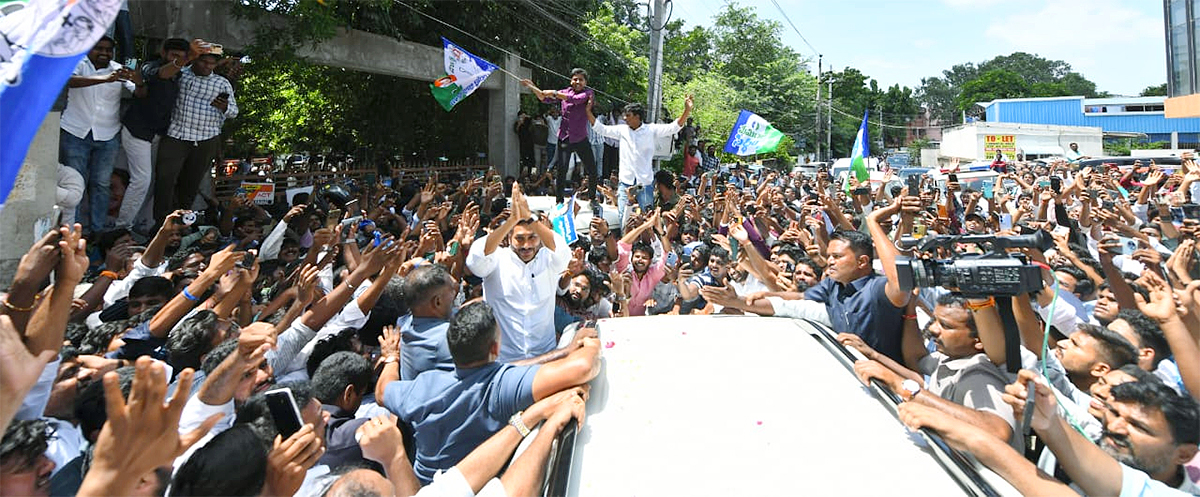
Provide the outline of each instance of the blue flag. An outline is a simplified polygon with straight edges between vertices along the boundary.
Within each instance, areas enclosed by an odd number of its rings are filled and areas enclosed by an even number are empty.
[[[448,112],[459,102],[475,91],[498,67],[491,63],[466,51],[443,37],[445,75],[434,82],[430,87],[434,97]]]
[[[0,17],[0,100],[0,210],[7,199],[33,138],[79,61],[96,43],[116,17],[122,0],[30,0],[24,8]]]
[[[575,213],[574,204],[574,197],[572,197],[562,204],[557,204],[553,210],[554,214],[551,219],[553,230],[564,238],[569,245],[578,240],[574,217]]]
[[[737,121],[732,128],[730,136],[724,148],[725,152],[741,156],[772,152],[776,150],[784,134],[776,129],[763,118],[747,110],[741,110]]]

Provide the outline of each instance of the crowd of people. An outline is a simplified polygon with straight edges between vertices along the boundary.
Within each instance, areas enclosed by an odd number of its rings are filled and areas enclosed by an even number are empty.
[[[1198,494],[1200,425],[1200,221],[1191,207],[1200,199],[1200,166],[1186,156],[1181,167],[1087,168],[1068,161],[1013,163],[985,190],[931,180],[842,184],[823,169],[811,175],[721,164],[690,122],[691,96],[676,121],[649,124],[639,103],[597,118],[586,72],[577,69],[563,91],[526,86],[558,115],[545,144],[549,164],[531,164],[520,176],[436,174],[384,184],[324,184],[284,205],[258,205],[242,197],[201,213],[189,210],[196,175],[210,174],[213,158],[206,144],[237,111],[227,80],[211,74],[221,47],[167,40],[162,61],[130,72],[111,63],[111,41],[101,40],[71,82],[69,106],[84,105],[63,118],[64,153],[78,148],[91,195],[119,126],[101,103],[124,88],[138,93],[141,124],[122,121],[122,147],[160,143],[153,178],[156,231],[144,242],[119,222],[115,229],[96,211],[113,212],[96,192],[88,219],[51,231],[29,249],[0,304],[0,495],[532,495],[541,487],[553,438],[572,420],[583,423],[589,382],[600,372],[600,345],[593,319],[663,314],[753,314],[820,321],[865,357],[854,368],[863,381],[877,380],[901,398],[900,418],[909,427],[933,429],[955,447],[971,453],[1026,494],[1151,495]],[[1042,267],[1042,291],[1011,297],[976,295],[938,286],[904,288],[896,269],[902,236],[1041,233],[1053,246],[1022,248],[1019,255]],[[617,207],[619,224],[596,215],[573,244],[553,229],[546,213],[532,210],[526,194],[574,198],[577,212],[602,203]],[[691,156],[686,175],[653,169],[655,141],[675,136]],[[1011,299],[1020,356],[1012,356],[998,302]],[[284,393],[295,402],[294,424],[271,401]],[[515,447],[540,424],[532,444],[510,463]],[[976,253],[983,249],[963,243],[935,256]],[[581,177],[566,176],[570,156],[580,156]],[[520,120],[513,129],[524,138],[530,122]]]
[[[224,122],[239,115],[232,78],[241,72],[238,60],[225,57],[222,45],[200,40],[166,39],[156,57],[133,69],[114,62],[115,39],[104,35],[76,66],[67,84],[67,97],[60,121],[57,205],[62,209],[64,224],[71,225],[77,219],[89,235],[114,229],[134,229],[147,236],[174,209],[192,209],[194,201],[220,150]],[[123,53],[129,53],[132,47],[122,47]]]

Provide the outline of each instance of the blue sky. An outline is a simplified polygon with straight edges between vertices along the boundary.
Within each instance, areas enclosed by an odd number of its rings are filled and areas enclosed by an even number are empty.
[[[916,88],[922,77],[935,76],[957,63],[983,61],[998,55],[1023,51],[1069,62],[1073,69],[1096,83],[1099,90],[1136,96],[1143,88],[1167,81],[1162,0],[776,0],[807,40],[825,56],[825,68],[831,63],[837,70],[848,66],[858,68],[884,85],[899,84]],[[675,17],[684,19],[689,25],[711,25],[713,15],[723,6],[725,0],[675,0]],[[759,16],[782,22],[784,42],[801,53],[812,56],[812,50],[802,42],[770,0],[739,0],[740,5],[756,7]]]

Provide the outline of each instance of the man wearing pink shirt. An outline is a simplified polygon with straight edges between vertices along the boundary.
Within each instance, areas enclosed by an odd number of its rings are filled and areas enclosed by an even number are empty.
[[[632,275],[628,306],[630,316],[641,316],[646,314],[646,301],[651,297],[653,290],[665,273],[665,257],[660,257],[655,261],[655,249],[647,242],[639,240],[645,231],[653,228],[662,244],[664,255],[671,250],[670,242],[659,225],[660,213],[656,211],[640,226],[628,232],[618,243],[618,260],[616,266],[618,271],[631,271]]]

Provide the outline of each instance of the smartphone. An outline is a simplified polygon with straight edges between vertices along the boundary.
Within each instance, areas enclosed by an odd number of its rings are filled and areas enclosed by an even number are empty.
[[[1170,207],[1171,218],[1173,223],[1179,224],[1183,223],[1185,217],[1183,207]]]
[[[1002,213],[999,220],[1000,230],[1003,231],[1011,230],[1013,225],[1012,222],[1012,214],[1008,213]]]
[[[256,257],[256,251],[252,250],[247,250],[243,259],[236,264],[237,266],[248,269],[253,267]]]
[[[285,387],[265,392],[265,399],[277,430],[285,440],[302,428],[303,422],[291,390]]]
[[[1050,179],[1050,186],[1052,190],[1056,193],[1061,193],[1062,183],[1062,178],[1057,176],[1052,176]]]
[[[1038,182],[1038,186],[1043,188],[1052,186],[1050,180],[1039,180]]]
[[[447,248],[447,253],[451,256],[455,256],[459,253],[460,246],[459,242],[456,240],[450,242]]]
[[[667,266],[674,267],[678,261],[678,257],[677,253],[673,251],[668,251],[665,257],[665,262]]]
[[[994,186],[992,182],[988,181],[987,182],[983,182],[981,188],[983,197],[988,199],[992,199],[994,195]]]
[[[185,211],[181,216],[181,222],[185,225],[192,226],[197,220],[197,213],[194,211]]]
[[[592,214],[593,218],[598,218],[603,220],[603,206],[598,201],[593,204]]]
[[[1114,251],[1115,253],[1129,255],[1134,253],[1138,248],[1138,243],[1136,239],[1125,237],[1118,237],[1118,245]]]
[[[353,199],[345,202],[345,211],[351,213],[352,216],[360,215],[360,210],[358,207],[358,199]]]
[[[228,92],[222,92],[217,95],[217,98],[223,98],[227,99],[230,95]]]
[[[948,181],[948,182],[952,183],[956,183],[959,181],[956,173],[950,173],[947,175]]]
[[[907,179],[908,195],[913,196],[918,196],[920,192],[921,179],[919,175],[910,175]]]
[[[734,261],[738,260],[739,244],[738,239],[731,237],[728,239],[730,247],[730,260]]]
[[[1190,219],[1200,219],[1200,204],[1194,204],[1191,203],[1182,205],[1182,209],[1184,213],[1184,217]]]
[[[1070,228],[1065,226],[1059,226],[1055,227],[1052,231],[1053,234],[1061,236],[1064,235],[1068,235],[1070,232]]]

